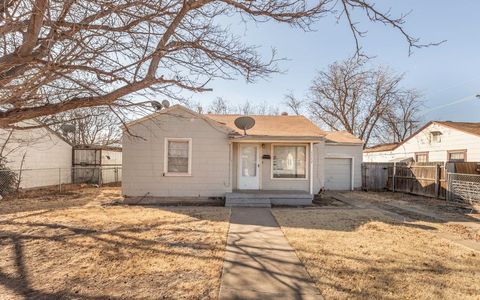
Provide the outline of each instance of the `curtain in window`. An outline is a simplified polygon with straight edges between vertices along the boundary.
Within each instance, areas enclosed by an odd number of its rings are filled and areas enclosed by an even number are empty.
[[[306,178],[306,146],[274,146],[273,151],[273,178]]]
[[[188,173],[188,163],[189,145],[188,141],[168,141],[168,172],[177,173]]]
[[[449,161],[454,162],[463,162],[465,158],[464,152],[452,152],[450,153],[449,154]]]

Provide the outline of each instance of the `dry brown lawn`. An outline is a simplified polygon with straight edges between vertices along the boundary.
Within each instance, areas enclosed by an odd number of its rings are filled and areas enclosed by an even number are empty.
[[[371,209],[342,208],[308,209],[274,209],[274,214],[284,233],[326,299],[480,299],[480,253],[441,238],[432,233],[443,230],[443,225],[429,223],[424,221],[408,222],[396,221],[380,211]]]
[[[95,205],[119,196],[118,189],[105,188],[75,193],[74,200],[62,195],[65,205],[56,206],[58,199],[45,199],[35,202],[33,198],[24,200],[24,204],[34,205],[35,209],[30,210],[24,205],[17,204],[14,208],[8,207],[3,201],[0,205],[0,299],[163,299],[208,299],[217,297],[219,286],[228,226],[229,210],[221,207],[186,207],[168,208]]]

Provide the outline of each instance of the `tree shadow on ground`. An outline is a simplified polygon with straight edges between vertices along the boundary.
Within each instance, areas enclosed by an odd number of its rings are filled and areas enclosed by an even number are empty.
[[[218,228],[209,226],[215,222],[228,222],[222,215],[204,209],[172,208],[148,208],[149,213],[162,212],[158,218],[149,218],[145,221],[121,224],[121,217],[98,223],[94,217],[81,221],[82,213],[73,217],[68,217],[68,210],[46,210],[0,216],[0,254],[5,260],[0,266],[0,289],[26,299],[114,299],[137,298],[135,286],[140,294],[150,290],[143,298],[155,299],[172,296],[168,291],[172,292],[174,287],[168,285],[182,277],[185,282],[193,282],[195,277],[205,276],[204,280],[208,280],[210,275],[202,270],[195,271],[194,267],[180,265],[177,273],[173,272],[176,266],[167,266],[179,260],[202,264],[221,260],[224,247],[225,234]],[[168,270],[157,269],[154,273],[148,273],[148,264],[165,263]],[[179,214],[179,218],[161,219],[163,212]],[[205,293],[215,293],[215,286],[210,287],[198,287]],[[109,208],[94,208],[90,210],[82,208],[87,216],[89,211],[111,209]],[[129,260],[138,261],[138,266],[129,264]],[[78,271],[82,268],[86,268],[92,273]],[[121,207],[122,210],[135,210],[135,208]],[[122,270],[122,264],[126,264],[129,270]],[[102,269],[111,267],[117,272]],[[173,279],[169,282],[167,274]],[[137,217],[141,217],[142,209]]]

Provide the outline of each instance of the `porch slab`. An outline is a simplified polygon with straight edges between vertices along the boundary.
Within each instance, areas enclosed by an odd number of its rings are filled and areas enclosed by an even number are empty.
[[[314,196],[304,191],[290,191],[268,190],[244,190],[240,191],[235,191],[231,193],[227,193],[226,196],[225,206],[230,207],[238,206],[251,207],[271,207],[271,205],[305,206],[312,204],[313,197]]]

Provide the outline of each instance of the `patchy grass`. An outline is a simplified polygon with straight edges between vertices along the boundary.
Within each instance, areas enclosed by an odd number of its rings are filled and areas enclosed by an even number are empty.
[[[104,187],[100,188],[88,187],[82,188],[78,187],[67,191],[61,192],[57,190],[47,189],[33,189],[10,196],[0,200],[0,214],[47,209],[55,209],[82,206],[90,203],[95,204],[99,204],[111,202],[117,200],[121,200],[121,189],[118,187]]]
[[[10,203],[2,202],[0,217],[0,293],[2,299],[22,299],[29,298],[50,299],[54,298],[77,299],[159,299],[163,298],[208,299],[217,297],[219,286],[228,226],[229,209],[216,207],[188,207],[168,208],[86,205],[90,203],[104,203],[119,196],[118,189],[112,191],[106,188],[75,193],[73,198],[68,195],[35,201],[35,198],[24,199],[16,208],[6,212]],[[29,205],[33,205],[35,210],[25,210]]]
[[[372,299],[479,299],[480,291],[480,253],[458,245],[438,237],[433,232],[441,229],[441,225],[420,221],[405,223],[393,219],[380,211],[371,209],[345,209],[339,208],[310,210],[294,209],[274,209],[274,214],[284,233],[311,275],[322,293],[328,299],[344,299],[349,298]]]

